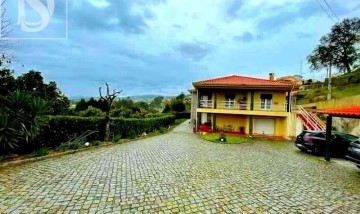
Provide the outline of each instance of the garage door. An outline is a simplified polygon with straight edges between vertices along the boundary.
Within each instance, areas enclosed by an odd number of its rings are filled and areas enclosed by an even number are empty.
[[[257,134],[263,134],[274,135],[275,133],[275,120],[273,119],[255,119],[254,128],[254,133]]]

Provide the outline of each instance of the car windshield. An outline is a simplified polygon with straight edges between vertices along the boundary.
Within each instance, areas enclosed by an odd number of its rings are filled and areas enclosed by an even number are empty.
[[[356,139],[358,140],[353,141],[353,143],[360,144],[360,138]]]
[[[337,136],[341,138],[346,140],[353,141],[357,140],[359,137],[349,134],[341,133],[336,133]]]

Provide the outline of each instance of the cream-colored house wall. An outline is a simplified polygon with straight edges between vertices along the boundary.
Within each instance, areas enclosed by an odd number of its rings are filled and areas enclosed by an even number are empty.
[[[198,104],[197,95],[196,91],[191,91],[191,127],[193,127],[195,125],[194,122],[195,121],[197,117],[196,118]]]
[[[221,114],[217,114],[216,117],[216,126],[221,130],[230,125],[233,127],[233,131],[235,132],[239,132],[240,131],[240,127],[244,127],[245,133],[249,133],[249,118],[248,116],[238,115],[231,115]]]
[[[261,94],[272,94],[273,98],[272,103],[273,101],[273,106],[275,109],[284,107],[284,111],[285,110],[285,106],[283,105],[287,102],[286,98],[286,94],[285,91],[256,91],[254,94],[254,101],[255,105],[254,106],[254,110],[260,110],[261,96]]]

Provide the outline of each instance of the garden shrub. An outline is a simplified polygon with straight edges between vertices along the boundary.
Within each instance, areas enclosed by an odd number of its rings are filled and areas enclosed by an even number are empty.
[[[53,116],[49,118],[48,125],[43,127],[39,135],[36,140],[36,143],[51,148],[56,148],[62,144],[77,136],[79,136],[84,133],[88,131],[98,131],[97,133],[87,136],[86,140],[89,141],[99,140],[102,134],[99,131],[102,131],[103,118],[91,117],[62,116]]]
[[[74,142],[69,142],[61,144],[59,147],[59,148],[61,151],[70,150],[76,150],[80,149],[82,145],[81,143],[77,141],[72,141]]]
[[[100,141],[96,140],[98,141],[93,141],[89,144],[95,146],[99,146],[100,145]]]
[[[121,140],[121,136],[119,135],[115,135],[112,140],[113,143],[117,143]]]
[[[135,139],[138,135],[137,135],[135,130],[128,130],[127,133],[127,138],[131,139]]]
[[[79,116],[84,117],[104,117],[106,113],[101,110],[97,108],[90,106],[89,105],[88,109],[84,110],[85,111],[81,111],[77,114],[79,114]]]
[[[43,147],[39,149],[34,151],[32,155],[34,157],[40,157],[45,156],[49,154],[49,149],[47,147]]]
[[[163,127],[160,127],[159,131],[161,134],[166,133],[168,129]]]

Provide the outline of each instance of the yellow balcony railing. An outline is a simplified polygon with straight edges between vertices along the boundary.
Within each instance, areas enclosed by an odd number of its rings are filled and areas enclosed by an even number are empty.
[[[287,103],[268,103],[260,102],[257,102],[253,103],[253,110],[258,111],[273,111],[286,112],[287,110]],[[241,102],[231,101],[218,101],[216,107],[216,109],[220,109],[239,110],[251,110],[251,104],[248,102]],[[212,105],[211,107],[208,108],[212,108]]]

